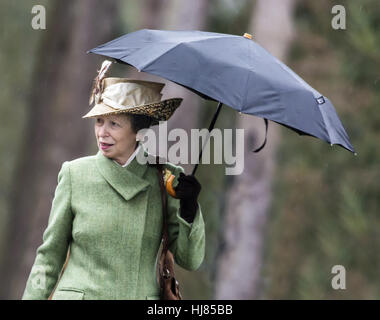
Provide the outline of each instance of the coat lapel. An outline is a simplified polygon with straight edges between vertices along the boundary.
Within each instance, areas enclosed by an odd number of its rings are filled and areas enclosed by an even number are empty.
[[[142,152],[145,153],[145,149],[143,147],[140,142],[141,147],[136,156],[129,164],[127,167],[123,167],[116,163],[112,160],[103,155],[101,151],[99,150],[96,156],[96,164],[99,171],[106,181],[127,201],[133,198],[137,194],[141,191],[145,190],[149,187],[149,182],[143,178],[143,176],[147,168],[147,165],[142,165],[138,163],[137,159],[137,155]]]

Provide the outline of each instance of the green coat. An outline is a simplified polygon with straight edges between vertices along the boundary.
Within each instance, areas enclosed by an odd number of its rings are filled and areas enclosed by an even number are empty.
[[[56,285],[61,270],[66,258],[68,248],[70,245],[70,256],[65,270],[54,292],[53,299],[159,299],[159,291],[155,271],[162,234],[162,211],[160,191],[156,168],[139,164],[135,157],[128,166],[123,167],[106,157],[100,151],[95,155],[64,162],[60,171],[47,227],[43,235],[43,243],[37,248],[36,256],[22,299],[47,299]],[[178,265],[188,270],[196,270],[203,261],[205,249],[205,230],[200,204],[192,225],[179,216],[179,200],[168,195],[168,219],[169,247]],[[164,164],[176,176],[173,185],[178,183],[177,179],[183,168],[169,163]],[[144,148],[140,148],[139,152],[147,153]]]

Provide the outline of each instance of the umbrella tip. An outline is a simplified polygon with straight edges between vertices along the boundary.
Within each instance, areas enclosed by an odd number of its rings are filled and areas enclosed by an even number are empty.
[[[358,155],[357,152],[354,152],[354,156],[357,156]]]
[[[248,33],[244,33],[243,37],[244,37],[248,39],[252,39],[252,35]]]

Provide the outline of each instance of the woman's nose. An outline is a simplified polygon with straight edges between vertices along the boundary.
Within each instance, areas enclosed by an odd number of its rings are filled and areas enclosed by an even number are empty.
[[[107,126],[103,125],[99,128],[99,136],[108,136],[108,132],[106,127]]]

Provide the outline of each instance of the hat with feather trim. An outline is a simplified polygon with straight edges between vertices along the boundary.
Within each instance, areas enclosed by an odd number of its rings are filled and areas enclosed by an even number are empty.
[[[90,106],[95,101],[93,108],[81,118],[91,118],[103,115],[111,115],[123,113],[146,115],[153,118],[151,125],[156,125],[161,121],[165,121],[169,119],[182,102],[183,98],[174,98],[161,100],[162,96],[161,91],[166,84],[162,83],[124,78],[117,78],[113,77],[105,78],[107,72],[112,63],[111,61],[105,60],[94,81],[89,102]]]

